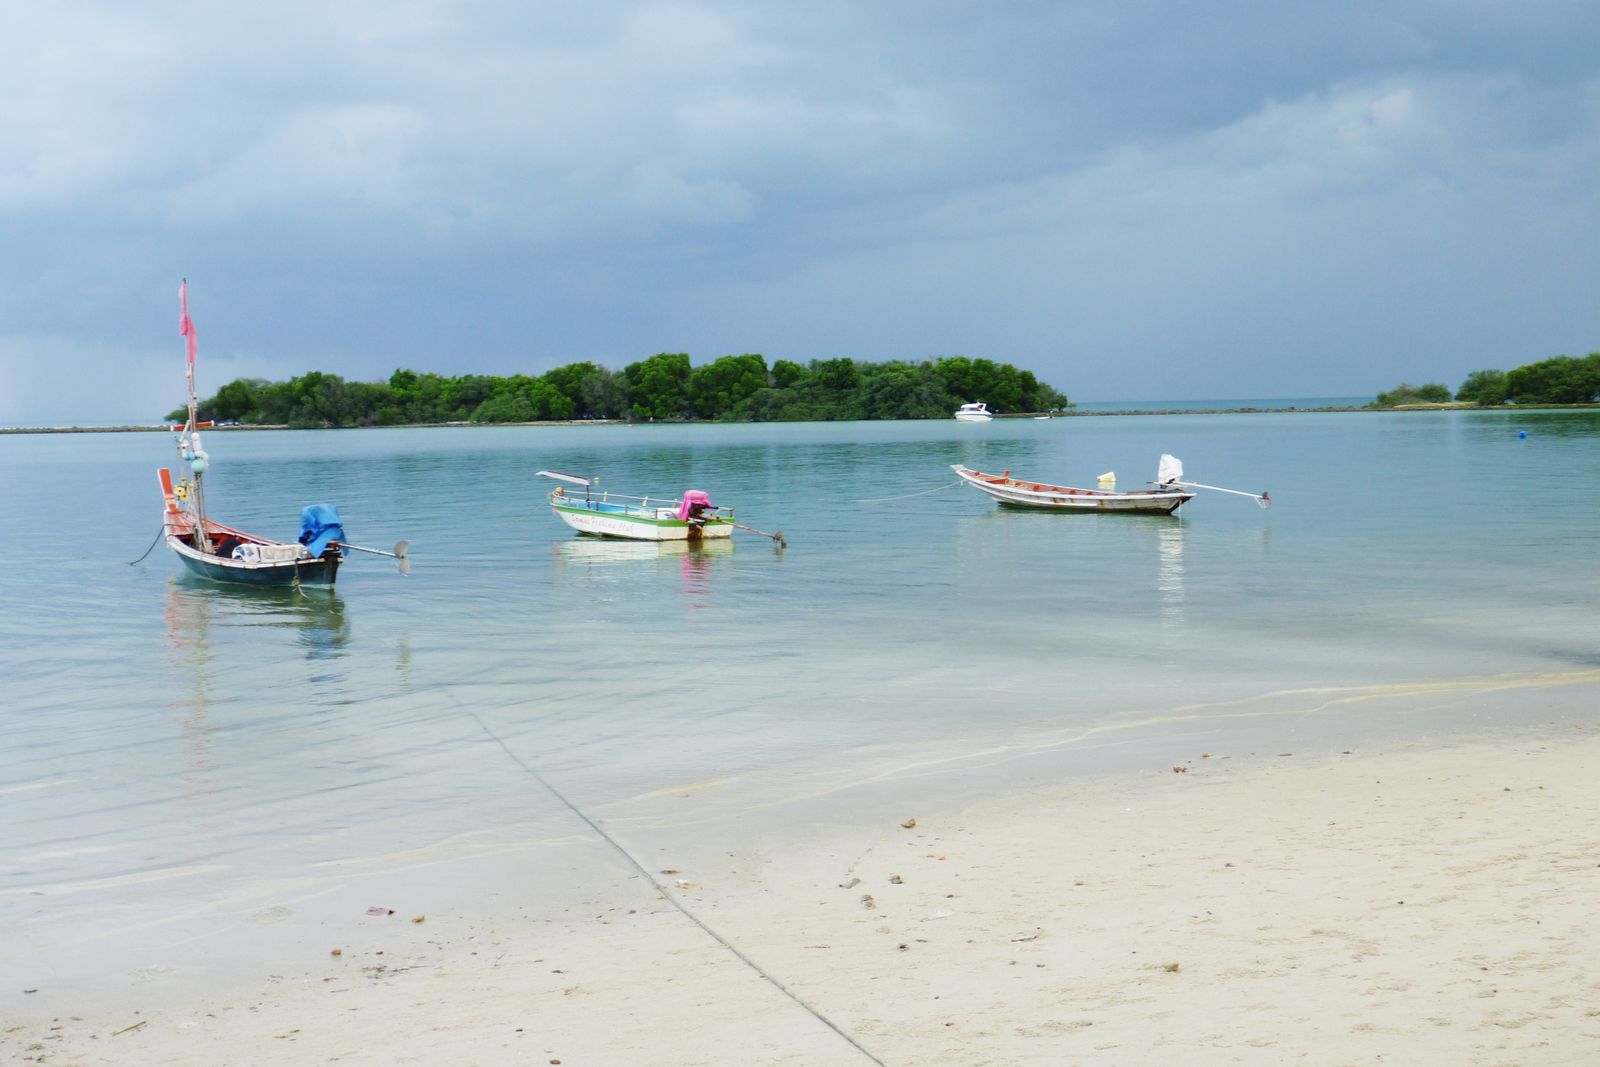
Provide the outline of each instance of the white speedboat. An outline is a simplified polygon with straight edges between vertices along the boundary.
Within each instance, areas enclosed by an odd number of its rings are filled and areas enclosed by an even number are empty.
[[[988,411],[985,403],[980,402],[962,404],[954,414],[956,420],[966,422],[987,422],[992,420],[993,414]]]

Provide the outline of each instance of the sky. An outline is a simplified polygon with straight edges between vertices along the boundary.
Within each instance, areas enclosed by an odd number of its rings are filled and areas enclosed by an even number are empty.
[[[0,42],[0,426],[154,420],[184,400],[176,290],[185,276],[200,341],[200,394],[241,376],[281,380],[313,369],[373,381],[404,367],[443,373],[533,374],[583,358],[616,369],[660,351],[689,352],[696,364],[747,351],[784,359],[918,360],[956,354],[1014,362],[1079,401],[1369,396],[1403,381],[1457,384],[1471,371],[1600,350],[1600,4],[1469,0],[959,3],[948,0],[783,3],[358,0],[256,4],[60,1],[12,6]]]

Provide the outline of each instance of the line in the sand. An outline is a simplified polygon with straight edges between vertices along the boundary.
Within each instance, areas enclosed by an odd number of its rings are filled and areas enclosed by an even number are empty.
[[[886,1067],[882,1061],[844,1030],[704,922],[664,888],[635,857],[546,779],[539,771],[516,754],[483,720],[476,711],[460,701],[449,688],[442,690],[454,705],[476,722],[485,735],[495,742],[507,756],[621,856],[654,888],[659,896],[763,979],[836,1034],[878,1067]]]

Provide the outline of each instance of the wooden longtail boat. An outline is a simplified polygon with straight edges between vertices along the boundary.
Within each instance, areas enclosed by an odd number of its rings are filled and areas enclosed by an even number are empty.
[[[1119,492],[1114,490],[1115,474],[1109,473],[1099,476],[1103,489],[1086,489],[1034,482],[1011,477],[1008,470],[999,475],[985,474],[954,463],[952,468],[961,480],[1008,506],[1065,512],[1111,512],[1170,515],[1196,494],[1187,490],[1202,489],[1251,498],[1264,510],[1272,504],[1271,495],[1266,492],[1259,494],[1185,481],[1181,461],[1169,454],[1162,454],[1154,489]]]
[[[1162,488],[1124,492],[1109,490],[1076,488],[1012,478],[1008,470],[1000,474],[986,474],[955,463],[952,468],[961,480],[1007,506],[1066,512],[1110,512],[1170,515],[1195,495],[1180,489]]]
[[[188,418],[184,426],[176,427],[181,478],[175,483],[168,468],[158,470],[163,499],[163,538],[190,572],[213,581],[260,586],[318,585],[332,587],[347,549],[396,558],[403,574],[409,567],[407,542],[398,542],[393,552],[348,545],[336,507],[325,504],[310,505],[302,510],[299,542],[285,542],[250,534],[213,521],[205,515],[204,478],[210,460],[202,445],[199,431],[214,424],[196,421],[198,406],[194,383],[197,334],[186,309],[186,281],[180,288],[180,333],[187,341]]]

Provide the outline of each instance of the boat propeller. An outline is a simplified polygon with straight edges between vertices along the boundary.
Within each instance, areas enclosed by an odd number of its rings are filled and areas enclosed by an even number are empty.
[[[403,575],[409,573],[409,541],[401,540],[394,545],[393,551],[388,551],[341,542],[331,542],[340,548],[369,553],[396,559],[399,572]]]

